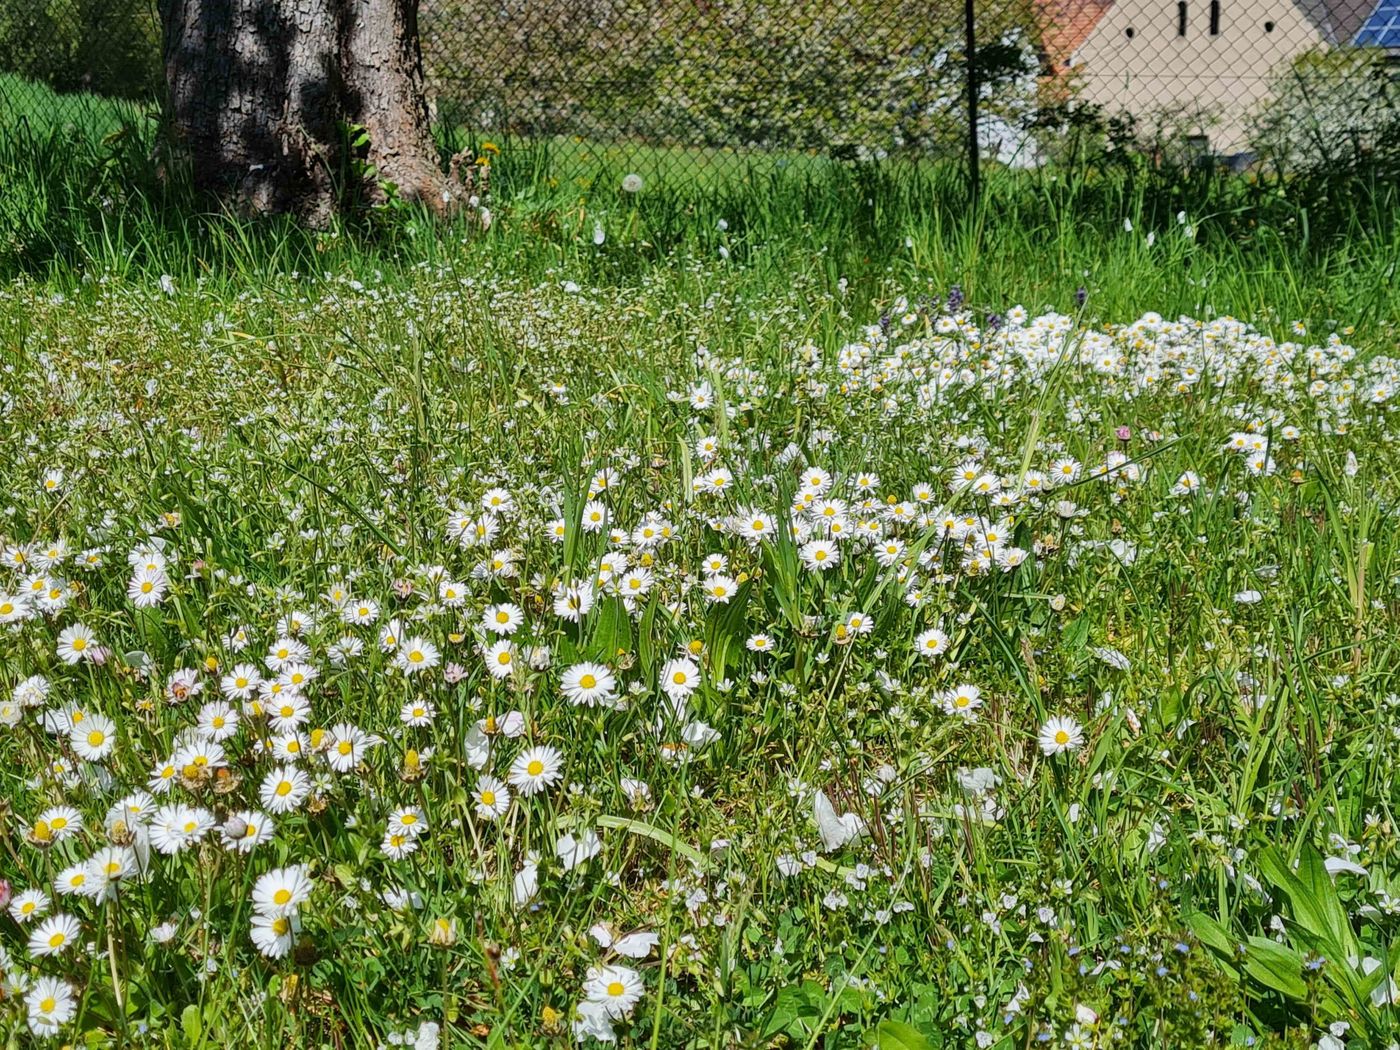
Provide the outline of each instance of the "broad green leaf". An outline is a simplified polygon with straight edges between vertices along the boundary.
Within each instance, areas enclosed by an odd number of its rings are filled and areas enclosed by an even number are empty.
[[[904,1022],[887,1019],[880,1022],[873,1030],[871,1044],[876,1050],[933,1050],[933,1045],[928,1038],[912,1026]]]
[[[1245,955],[1244,970],[1255,980],[1268,989],[1296,1001],[1304,1001],[1307,996],[1307,987],[1302,977],[1303,959],[1296,951],[1263,937],[1251,937],[1248,942]]]

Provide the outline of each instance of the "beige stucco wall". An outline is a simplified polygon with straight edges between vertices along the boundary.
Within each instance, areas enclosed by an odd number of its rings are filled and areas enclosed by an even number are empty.
[[[1120,0],[1109,9],[1074,54],[1070,64],[1083,97],[1113,112],[1127,110],[1148,123],[1164,110],[1185,111],[1189,131],[1207,134],[1214,150],[1231,154],[1247,146],[1246,120],[1250,112],[1269,95],[1270,79],[1297,55],[1324,44],[1325,13],[1284,0],[1221,0],[1219,34],[1210,35],[1210,0],[1188,0],[1186,36],[1178,36],[1178,12],[1175,0]],[[1273,22],[1273,31],[1266,31],[1265,22]]]

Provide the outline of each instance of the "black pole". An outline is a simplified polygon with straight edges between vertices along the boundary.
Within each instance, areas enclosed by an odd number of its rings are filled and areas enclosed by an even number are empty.
[[[976,57],[975,12],[975,0],[964,0],[968,134],[968,176],[970,205],[975,209],[978,205],[980,193],[980,152],[978,130],[979,118],[978,114],[979,92]]]

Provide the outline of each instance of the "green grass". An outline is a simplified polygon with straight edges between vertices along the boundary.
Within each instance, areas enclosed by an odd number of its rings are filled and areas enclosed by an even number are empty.
[[[323,233],[211,214],[149,169],[154,128],[108,121],[93,102],[91,134],[40,118],[2,137],[0,233],[0,486],[0,675],[0,874],[12,894],[41,888],[79,927],[73,946],[54,956],[29,948],[34,926],[0,915],[0,1036],[28,1046],[40,979],[62,978],[74,998],[60,1041],[93,1046],[375,1046],[428,1022],[454,1047],[567,1046],[594,967],[625,965],[642,993],[611,1025],[627,1047],[1309,1046],[1343,1023],[1348,1046],[1386,1048],[1400,1033],[1393,1009],[1372,1000],[1394,968],[1397,640],[1396,228],[1383,184],[1319,227],[1329,203],[1239,181],[1169,182],[1141,172],[992,172],[985,207],[968,215],[956,172],[942,167],[740,166],[700,185],[663,169],[633,196],[617,187],[636,159],[604,156],[579,184],[545,145],[505,148],[494,166],[490,229],[393,212]],[[133,814],[118,807],[176,756],[240,662],[258,664],[290,634],[307,644],[306,796],[246,855],[221,844],[250,811],[272,809],[288,731],[243,704],[212,773],[182,753],[172,789]],[[311,882],[283,956],[261,953],[250,937],[258,878],[300,864]],[[486,820],[473,794],[534,744],[556,749],[563,778]],[[563,586],[596,579],[619,554],[653,581],[635,602],[604,592],[577,622],[554,613]],[[807,569],[830,495],[846,501],[843,536],[868,521],[903,547],[886,555],[851,536],[829,572]],[[110,899],[55,895],[52,883],[111,844],[134,852]],[[177,802],[205,812],[215,827],[168,856],[146,813]],[[504,602],[520,607],[513,672],[497,679],[482,613]],[[579,707],[565,695],[565,673],[588,661],[615,676],[619,704]],[[866,832],[827,849],[815,821],[818,791]],[[428,829],[402,859],[385,850],[388,821],[413,806]],[[664,695],[666,663],[688,655],[699,683],[680,712]],[[82,623],[106,659],[65,663],[59,636]],[[642,958],[621,957],[590,929],[656,934]],[[1064,717],[1083,734],[1061,755],[1042,752],[1041,728]],[[400,649],[440,654],[414,675],[379,640],[391,619]],[[378,740],[334,770],[346,723]],[[705,562],[724,554],[726,602],[707,600]],[[571,870],[559,855],[565,834],[600,847]],[[980,689],[975,721],[945,712],[964,685]],[[774,538],[752,544],[733,531],[767,513]],[[462,520],[496,523],[488,543],[459,541]],[[969,464],[1014,500],[953,480]],[[978,571],[992,532],[1014,563]],[[134,572],[164,563],[148,609]],[[111,720],[112,750],[86,760],[102,717]],[[928,659],[915,640],[936,626],[949,645]],[[78,832],[54,835],[59,805],[76,809]],[[496,489],[517,505],[493,519],[481,504]],[[430,703],[436,717],[408,726],[401,710]],[[596,510],[628,540],[584,528]],[[170,677],[183,669],[201,692],[181,698]],[[831,489],[803,497],[820,467]]]

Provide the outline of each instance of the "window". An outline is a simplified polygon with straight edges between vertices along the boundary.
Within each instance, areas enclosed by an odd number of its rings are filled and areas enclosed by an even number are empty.
[[[1214,36],[1219,34],[1220,26],[1220,0],[1211,0],[1210,7],[1210,24],[1209,29],[1210,35]]]
[[[1178,37],[1185,37],[1187,29],[1187,4],[1184,0],[1180,0],[1177,4],[1177,33]]]

